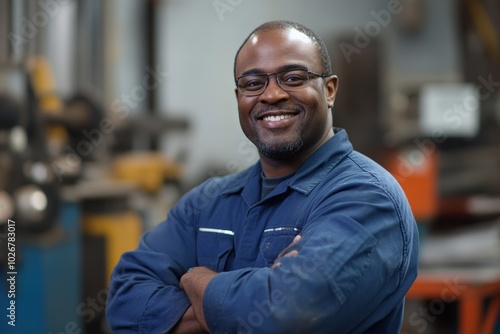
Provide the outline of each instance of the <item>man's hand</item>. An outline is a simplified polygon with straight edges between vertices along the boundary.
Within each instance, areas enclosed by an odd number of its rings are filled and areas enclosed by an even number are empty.
[[[293,240],[289,246],[287,247],[279,254],[274,263],[271,267],[271,269],[281,266],[281,264],[279,261],[284,257],[289,257],[298,255],[298,251],[296,250],[291,250],[290,252],[290,248],[294,245],[299,241],[300,241],[301,237],[300,235],[297,235]]]
[[[209,333],[202,328],[196,317],[192,306],[190,306],[181,319],[177,324],[171,331],[172,334],[204,334]]]
[[[217,273],[205,267],[193,267],[181,277],[180,284],[180,288],[184,290],[190,301],[192,306],[193,313],[202,329],[208,332],[210,331],[206,323],[203,310],[203,297],[208,284],[217,274]]]
[[[218,273],[205,267],[194,267],[184,274],[181,278],[179,287],[184,290],[190,301],[192,306],[187,311],[177,326],[173,329],[173,333],[197,333],[210,332],[205,320],[203,308],[203,297],[208,284]],[[271,268],[281,266],[280,259],[284,257],[296,256],[299,252],[296,250],[289,250],[294,245],[302,238],[298,234],[293,240],[291,244],[280,253]]]

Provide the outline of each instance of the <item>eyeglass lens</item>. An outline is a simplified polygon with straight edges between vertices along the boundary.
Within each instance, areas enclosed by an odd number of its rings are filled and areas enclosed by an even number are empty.
[[[238,88],[243,95],[258,95],[262,93],[267,86],[270,76],[275,74],[277,78],[277,81],[281,88],[287,91],[299,90],[309,79],[309,74],[307,70],[293,70],[269,74],[258,74],[245,76],[238,78]]]

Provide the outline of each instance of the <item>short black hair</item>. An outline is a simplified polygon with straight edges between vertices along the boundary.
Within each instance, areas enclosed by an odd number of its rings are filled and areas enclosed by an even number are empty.
[[[278,20],[274,21],[270,21],[262,24],[253,30],[246,38],[239,48],[235,56],[234,60],[233,73],[236,80],[236,62],[239,54],[244,45],[245,45],[251,36],[261,31],[272,30],[284,30],[293,29],[303,33],[310,38],[316,48],[321,63],[321,67],[322,74],[327,76],[332,74],[332,70],[331,61],[326,46],[319,36],[315,34],[312,30],[303,25],[299,23],[294,22],[285,20]]]

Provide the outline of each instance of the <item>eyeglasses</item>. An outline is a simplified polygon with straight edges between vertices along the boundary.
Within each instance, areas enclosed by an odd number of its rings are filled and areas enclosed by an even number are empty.
[[[311,78],[311,75],[323,78],[329,75],[320,74],[304,69],[293,69],[273,73],[261,74],[249,74],[238,77],[236,81],[237,88],[240,93],[245,96],[257,96],[262,94],[266,89],[268,85],[270,76],[275,75],[278,84],[284,91],[298,91],[302,89]]]

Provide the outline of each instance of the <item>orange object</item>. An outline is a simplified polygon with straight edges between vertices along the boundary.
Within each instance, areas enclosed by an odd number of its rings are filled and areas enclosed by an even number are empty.
[[[495,326],[499,316],[500,306],[500,268],[469,268],[467,269],[448,269],[422,270],[414,283],[406,295],[406,299],[425,299],[432,300],[429,309],[433,310],[432,303],[434,303],[435,314],[429,316],[437,316],[439,312],[443,311],[441,308],[452,302],[458,302],[459,307],[458,312],[458,324],[459,334],[490,334],[494,332]],[[484,301],[491,297],[489,307],[485,310]]]
[[[416,220],[420,222],[432,219],[437,215],[439,207],[438,186],[438,155],[434,143],[429,139],[425,139],[420,141],[416,140],[415,145],[409,146],[403,149],[393,151],[390,155],[385,165],[387,169],[396,179],[404,190],[409,202]]]

